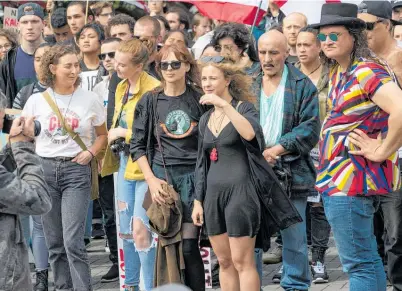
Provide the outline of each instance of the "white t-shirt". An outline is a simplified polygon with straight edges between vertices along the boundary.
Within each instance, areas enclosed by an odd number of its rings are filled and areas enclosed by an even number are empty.
[[[82,71],[80,74],[81,82],[81,88],[92,92],[96,84],[96,80],[98,75],[99,69],[95,70]]]
[[[36,139],[36,152],[39,156],[51,158],[54,157],[74,157],[83,150],[80,147],[70,136],[66,131],[65,133],[56,115],[46,101],[40,92],[31,96],[28,100],[23,110],[23,115],[35,116],[37,120],[41,123],[41,133]],[[101,126],[105,121],[104,108],[97,95],[81,88],[77,88],[73,95],[61,95],[57,94],[50,88],[47,90],[59,108],[62,116],[64,116],[66,121],[70,126],[81,138],[87,147],[92,146],[92,141],[91,137],[95,126]]]
[[[102,77],[103,81],[99,82],[93,89],[93,92],[97,94],[99,97],[100,102],[103,103],[104,107],[107,108],[108,102],[108,100],[109,90],[108,90],[110,78],[109,76],[104,76]]]

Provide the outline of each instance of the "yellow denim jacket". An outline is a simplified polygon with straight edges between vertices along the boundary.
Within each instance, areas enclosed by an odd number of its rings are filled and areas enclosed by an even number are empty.
[[[129,143],[132,135],[132,128],[134,117],[135,108],[137,103],[145,93],[152,90],[160,85],[160,82],[145,72],[142,72],[134,90],[133,95],[127,102],[125,106],[126,118],[127,126],[126,143]],[[112,128],[119,127],[116,123],[122,108],[123,97],[129,85],[127,80],[123,80],[118,84],[115,95],[115,107],[113,119]],[[118,171],[119,165],[119,161],[117,157],[115,157],[108,146],[106,152],[104,161],[101,172],[102,176],[106,176]],[[125,180],[144,180],[144,176],[136,162],[133,162],[129,157],[125,173]]]

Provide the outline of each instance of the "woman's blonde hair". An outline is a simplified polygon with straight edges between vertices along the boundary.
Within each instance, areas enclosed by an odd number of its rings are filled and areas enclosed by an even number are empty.
[[[243,68],[232,63],[227,61],[219,62],[215,62],[211,61],[211,62],[202,63],[199,65],[201,73],[204,68],[210,66],[214,67],[220,70],[223,74],[225,79],[230,81],[228,88],[230,94],[234,99],[244,101],[255,103],[256,98],[251,89],[252,87],[252,79],[250,76],[246,75]]]
[[[140,40],[136,39],[132,39],[130,40],[126,40],[121,42],[116,50],[123,53],[128,53],[132,55],[132,57],[131,61],[133,65],[143,64],[144,69],[149,59],[149,52],[147,48]]]
[[[55,81],[55,77],[50,69],[50,65],[58,65],[59,61],[63,56],[72,54],[77,55],[76,49],[72,46],[60,45],[56,45],[51,47],[47,53],[42,56],[40,67],[40,72],[39,74],[43,79],[40,81],[43,82],[45,86],[49,87],[54,88]],[[74,85],[76,89],[80,84],[81,80],[78,76]]]

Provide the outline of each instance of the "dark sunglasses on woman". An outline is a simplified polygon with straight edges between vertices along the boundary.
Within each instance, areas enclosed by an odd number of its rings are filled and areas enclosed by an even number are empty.
[[[176,70],[180,69],[182,63],[179,61],[172,61],[170,62],[161,62],[160,65],[160,69],[164,71],[168,70],[169,66],[170,66],[172,70]]]
[[[114,59],[115,55],[115,52],[108,52],[110,53],[106,53],[100,54],[98,55],[99,59],[103,61],[104,60],[106,59],[106,55],[107,56],[112,59]]]

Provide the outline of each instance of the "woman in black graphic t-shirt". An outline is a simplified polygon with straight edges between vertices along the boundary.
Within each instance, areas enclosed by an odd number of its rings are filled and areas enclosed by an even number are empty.
[[[185,282],[193,291],[205,290],[204,275],[204,269],[198,246],[199,229],[193,225],[191,217],[194,195],[194,174],[197,157],[198,139],[198,123],[205,110],[199,103],[201,92],[196,89],[200,82],[197,64],[185,46],[181,44],[174,44],[162,48],[156,59],[158,73],[161,75],[163,86],[154,91],[146,93],[138,103],[135,112],[132,138],[130,144],[130,152],[133,160],[138,162],[148,184],[154,202],[163,203],[163,191],[161,185],[165,183],[164,162],[168,173],[169,183],[173,185],[177,193],[180,193],[183,209],[183,252],[185,263]],[[158,146],[156,132],[160,135],[162,154]],[[149,149],[155,150],[149,155]]]

